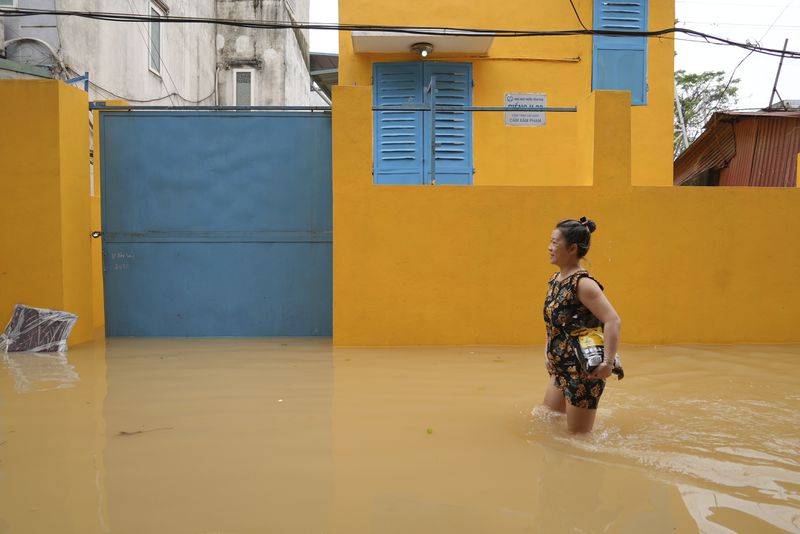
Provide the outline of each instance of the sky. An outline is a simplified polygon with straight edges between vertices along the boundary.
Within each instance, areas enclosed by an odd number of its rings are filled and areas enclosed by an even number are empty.
[[[757,42],[766,47],[782,49],[785,38],[789,38],[788,50],[800,51],[800,0],[675,0],[677,25],[737,41]],[[683,41],[686,37],[677,34],[675,68],[689,72],[724,71],[726,82],[735,69],[735,77],[740,79],[738,109],[761,108],[768,106],[780,58],[755,53],[744,59],[748,52],[740,48]],[[800,99],[800,59],[785,59],[777,89],[783,99]],[[310,22],[337,22],[338,0],[311,0]],[[338,38],[335,31],[311,30],[311,50],[318,52],[338,52]]]

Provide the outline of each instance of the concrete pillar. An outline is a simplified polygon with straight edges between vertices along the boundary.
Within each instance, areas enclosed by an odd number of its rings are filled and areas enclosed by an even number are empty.
[[[93,339],[92,285],[102,280],[93,280],[91,268],[91,223],[89,165],[88,98],[85,92],[54,80],[2,80],[0,84],[0,183],[4,196],[0,219],[0,231],[5,251],[0,257],[0,322],[5,323],[10,317],[14,304],[19,303],[37,307],[65,310],[80,316],[69,340],[72,345]]]

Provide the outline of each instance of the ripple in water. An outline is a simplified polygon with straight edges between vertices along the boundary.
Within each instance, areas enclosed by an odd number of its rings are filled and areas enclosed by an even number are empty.
[[[787,532],[800,532],[800,438],[797,434],[797,411],[790,404],[792,399],[776,402],[753,399],[714,401],[685,399],[661,401],[652,409],[644,409],[648,399],[619,391],[614,392],[613,406],[600,407],[594,432],[585,436],[570,435],[566,430],[565,416],[542,406],[535,407],[530,414],[528,441],[571,455],[614,466],[632,466],[645,471],[648,475],[678,488],[686,506],[702,532],[735,532],[710,519],[723,508],[747,514]]]

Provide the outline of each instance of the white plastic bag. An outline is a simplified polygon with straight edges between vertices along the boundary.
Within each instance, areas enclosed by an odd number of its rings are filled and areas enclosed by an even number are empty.
[[[7,353],[24,351],[35,352],[67,352],[67,338],[79,316],[67,312],[29,307],[18,303],[14,309],[12,317],[0,338],[0,351]]]

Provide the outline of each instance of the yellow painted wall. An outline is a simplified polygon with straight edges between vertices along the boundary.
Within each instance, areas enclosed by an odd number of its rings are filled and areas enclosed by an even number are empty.
[[[568,37],[496,38],[486,58],[432,55],[432,61],[472,61],[475,84],[473,102],[475,106],[503,106],[505,92],[530,92],[547,93],[550,107],[573,107],[591,93],[592,39],[589,35]],[[573,155],[580,129],[575,114],[548,114],[546,127],[505,127],[502,113],[475,113],[474,118],[473,149],[476,185],[581,185]],[[568,1],[555,0],[533,3],[527,0],[495,3],[478,0],[410,0],[403,2],[376,2],[372,0],[339,0],[339,15],[341,23],[504,29],[574,29],[579,27]],[[632,184],[671,186],[673,133],[672,128],[674,84],[673,73],[674,41],[668,38],[650,38],[649,43],[648,80],[650,89],[647,106],[633,106],[631,115],[633,147],[632,154]],[[340,32],[339,84],[343,86],[371,86],[373,62],[416,60],[412,55],[354,54],[350,32]],[[649,25],[651,30],[674,26],[674,2],[670,0],[650,0]],[[574,0],[584,24],[592,23],[592,0]]]
[[[542,307],[547,281],[554,268],[549,264],[546,248],[554,223],[565,217],[589,216],[599,223],[587,266],[603,284],[622,318],[624,343],[669,343],[800,342],[800,283],[800,237],[794,220],[800,208],[800,190],[777,188],[713,188],[631,187],[629,111],[625,93],[600,92],[580,102],[576,119],[582,131],[573,156],[579,175],[595,177],[596,187],[482,186],[373,186],[371,173],[372,87],[336,87],[333,112],[334,212],[334,344],[339,345],[442,345],[542,343],[544,332]]]
[[[0,124],[4,125],[0,142],[0,182],[4,193],[3,208],[0,214],[0,231],[6,252],[0,256],[0,321],[9,319],[15,302],[33,306],[66,310],[80,316],[69,341],[74,344],[92,339],[94,327],[92,299],[93,284],[102,283],[92,279],[90,234],[91,218],[89,188],[88,98],[85,92],[54,80],[2,80],[0,84]]]

